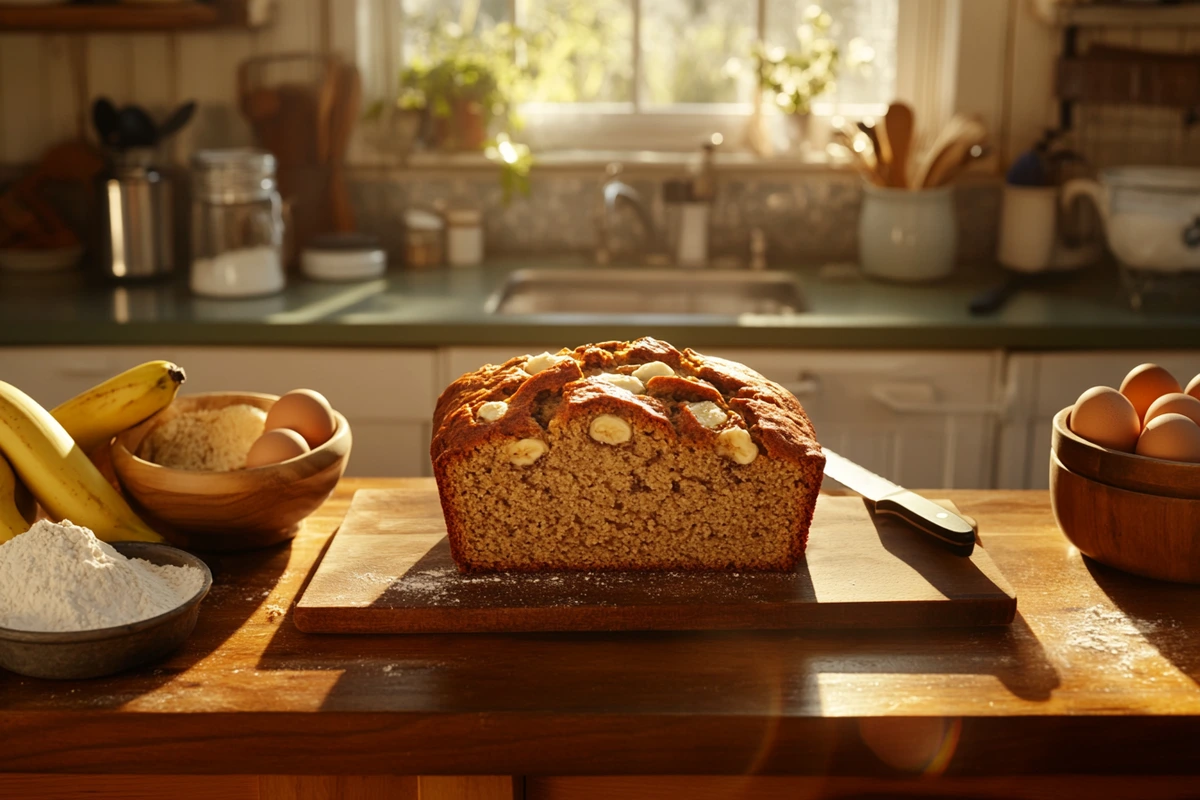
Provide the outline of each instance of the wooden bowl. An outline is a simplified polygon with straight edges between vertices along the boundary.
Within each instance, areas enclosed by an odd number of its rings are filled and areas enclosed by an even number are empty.
[[[1066,428],[1069,407],[1055,416],[1050,465],[1050,492],[1055,519],[1065,536],[1086,556],[1115,568],[1149,578],[1182,583],[1200,583],[1200,498],[1189,495],[1198,465],[1170,462],[1109,450],[1081,439]]]
[[[214,472],[174,469],[152,463],[136,456],[144,439],[155,428],[188,411],[226,407],[243,403],[267,410],[279,397],[253,393],[213,393],[177,397],[173,404],[141,424],[120,434],[113,442],[111,452],[113,468],[134,509],[170,542],[191,550],[232,551],[265,547],[294,537],[304,519],[328,499],[342,475],[353,443],[350,427],[344,416],[335,412],[336,428],[330,440],[301,456],[280,463],[236,471]]]
[[[1108,485],[1140,492],[1189,499],[1200,499],[1200,464],[1168,461],[1109,449],[1086,440],[1071,431],[1068,426],[1071,407],[1067,407],[1054,416],[1052,431],[1052,449],[1066,468],[1078,474]]]

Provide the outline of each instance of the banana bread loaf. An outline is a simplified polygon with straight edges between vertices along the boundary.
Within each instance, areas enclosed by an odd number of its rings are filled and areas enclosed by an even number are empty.
[[[803,408],[789,392],[743,365],[645,338],[630,342],[606,342],[548,354],[517,357],[460,377],[441,394],[434,413],[431,455],[453,556],[461,571],[628,570],[791,570],[803,554],[825,460]]]

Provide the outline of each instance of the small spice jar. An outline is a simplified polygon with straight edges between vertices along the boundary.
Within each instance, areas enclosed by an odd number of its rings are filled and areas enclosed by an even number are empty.
[[[474,209],[453,209],[446,212],[445,216],[447,228],[447,260],[450,265],[456,267],[476,266],[482,263],[484,251],[484,237],[481,211]]]
[[[442,265],[444,258],[444,244],[445,226],[442,217],[434,212],[421,209],[409,209],[404,216],[405,223],[404,240],[404,261],[407,268],[414,269],[423,269]]]
[[[192,158],[192,255],[190,287],[197,294],[218,297],[251,297],[273,294],[282,290],[286,283],[282,255],[284,228],[281,200],[275,184],[275,158],[269,153],[248,148],[197,151]]]

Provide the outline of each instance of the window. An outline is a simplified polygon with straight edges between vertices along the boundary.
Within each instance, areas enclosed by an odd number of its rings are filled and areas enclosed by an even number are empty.
[[[359,61],[366,66],[367,90],[379,97],[394,96],[402,67],[444,55],[448,37],[468,36],[475,40],[505,41],[514,28],[522,32],[517,61],[530,70],[516,114],[525,123],[518,135],[537,149],[690,149],[716,131],[730,144],[740,144],[755,111],[756,49],[798,48],[798,30],[811,23],[808,0],[359,0]],[[821,94],[811,106],[814,117],[875,115],[906,86],[927,87],[928,75],[905,76],[905,64],[929,64],[928,43],[901,32],[913,29],[918,12],[926,18],[939,16],[960,0],[820,0],[820,6],[831,18],[827,35],[836,42],[842,60],[834,89]],[[774,112],[769,96],[761,105],[778,141],[786,126],[785,115]]]

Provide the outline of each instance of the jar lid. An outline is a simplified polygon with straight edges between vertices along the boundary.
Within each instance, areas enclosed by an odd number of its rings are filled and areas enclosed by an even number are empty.
[[[446,210],[445,215],[447,224],[451,226],[478,226],[482,224],[482,212],[476,209],[464,208]]]
[[[429,230],[431,231],[442,230],[444,226],[442,217],[432,212],[421,209],[410,209],[404,213],[405,225],[410,230]]]
[[[191,158],[194,195],[211,202],[236,203],[268,198],[275,189],[275,157],[268,152],[251,148],[198,150]]]

